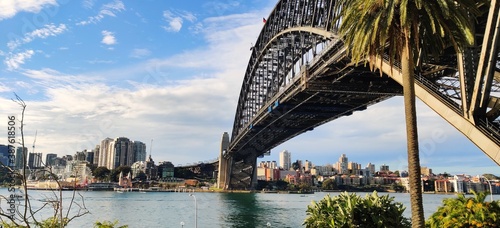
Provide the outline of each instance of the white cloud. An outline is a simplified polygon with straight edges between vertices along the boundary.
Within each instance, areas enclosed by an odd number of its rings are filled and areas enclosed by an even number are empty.
[[[148,49],[133,49],[130,55],[130,57],[135,58],[143,58],[149,56],[151,53],[152,52]]]
[[[4,19],[10,18],[15,16],[17,13],[25,11],[25,12],[36,13],[40,11],[44,6],[49,5],[57,5],[57,4],[56,0],[4,0],[0,1],[0,21]]]
[[[38,29],[37,29],[29,33],[25,34],[23,38],[14,40],[7,43],[7,46],[12,50],[20,46],[20,45],[28,43],[32,41],[37,38],[45,39],[46,38],[50,36],[56,36],[66,31],[67,29],[66,25],[64,24],[60,24],[57,26],[53,24],[48,24],[43,27],[44,28]]]
[[[116,44],[116,39],[113,32],[108,31],[104,30],[105,31],[102,31],[103,38],[101,42],[102,43],[108,45],[112,45]]]
[[[85,8],[89,9],[93,7],[95,3],[95,0],[84,0],[83,3],[82,3]]]
[[[108,16],[112,17],[116,17],[116,13],[120,12],[125,10],[125,7],[122,1],[119,0],[115,0],[114,2],[106,4],[102,6],[100,11],[99,12],[96,16],[89,17],[87,20],[78,22],[77,25],[82,25],[95,24],[101,21],[104,17]]]
[[[0,83],[0,93],[3,92],[10,92],[12,89],[1,82]]]
[[[183,20],[186,20],[190,22],[195,22],[196,20],[196,16],[190,12],[184,11],[177,13],[172,12],[172,11],[167,10],[163,12],[163,14],[164,20],[169,24],[166,26],[162,26],[166,31],[171,32],[176,32],[180,31],[183,25]]]
[[[7,66],[7,69],[10,71],[18,69],[20,66],[24,64],[26,59],[30,59],[35,52],[32,50],[27,50],[24,52],[13,54],[12,54],[5,59],[4,62]]]

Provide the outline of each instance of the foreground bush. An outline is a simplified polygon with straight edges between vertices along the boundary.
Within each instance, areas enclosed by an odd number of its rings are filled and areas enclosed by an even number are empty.
[[[375,190],[371,195],[369,193],[363,198],[353,193],[344,192],[339,195],[334,197],[326,196],[319,202],[314,202],[306,208],[307,217],[303,224],[308,228],[360,227],[410,227],[410,221],[402,215],[405,209],[402,203],[394,202],[394,198],[387,195],[379,196]]]
[[[473,192],[474,196],[466,198],[462,193],[456,198],[443,199],[443,205],[439,207],[437,211],[426,221],[426,227],[435,228],[441,228],[452,227],[456,228],[475,227],[500,227],[500,201],[485,202],[485,200],[487,193],[483,192],[477,193]]]

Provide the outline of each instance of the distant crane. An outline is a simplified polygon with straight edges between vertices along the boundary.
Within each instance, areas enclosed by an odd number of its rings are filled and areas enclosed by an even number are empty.
[[[37,134],[37,130],[36,130],[34,139],[32,147],[32,150],[33,156],[37,156],[35,154],[35,146]],[[33,162],[30,164],[29,163],[29,155],[28,157],[28,164],[27,166],[30,174],[28,178],[29,179],[31,179],[32,171],[30,166],[31,165],[32,167],[33,163]],[[34,158],[33,160],[35,160]]]
[[[32,153],[35,153],[35,146],[37,134],[37,130],[36,129],[34,140],[32,147],[33,149],[32,148]]]
[[[152,149],[153,143],[153,139],[151,139],[150,153],[149,156],[151,159]]]

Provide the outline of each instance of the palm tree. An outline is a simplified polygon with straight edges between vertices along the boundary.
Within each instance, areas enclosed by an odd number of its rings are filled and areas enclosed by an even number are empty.
[[[436,57],[445,49],[451,45],[458,51],[463,47],[474,43],[473,16],[479,14],[476,1],[472,0],[340,0],[336,3],[335,10],[338,14],[334,22],[340,25],[338,32],[346,47],[353,63],[369,62],[371,70],[374,70],[382,65],[383,56],[387,56],[389,64],[393,65],[397,61],[401,61],[401,72],[403,76],[403,85],[407,135],[407,147],[411,205],[413,227],[424,227],[424,220],[421,185],[417,127],[416,120],[414,77],[416,71],[415,66],[418,59],[426,54]],[[378,58],[381,62],[375,62]]]

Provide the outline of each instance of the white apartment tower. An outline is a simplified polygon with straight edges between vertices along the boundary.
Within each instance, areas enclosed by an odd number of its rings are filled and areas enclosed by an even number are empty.
[[[280,152],[279,159],[280,167],[281,167],[285,170],[289,170],[291,167],[291,153],[286,150]]]
[[[113,144],[114,139],[110,138],[105,138],[107,139],[102,140],[99,147],[99,150],[98,167],[104,166],[102,167],[108,167],[108,160],[111,155],[111,149],[110,149],[112,142]]]
[[[348,159],[345,154],[342,154],[339,159],[336,165],[336,169],[337,169],[339,174],[347,174],[348,172]]]

